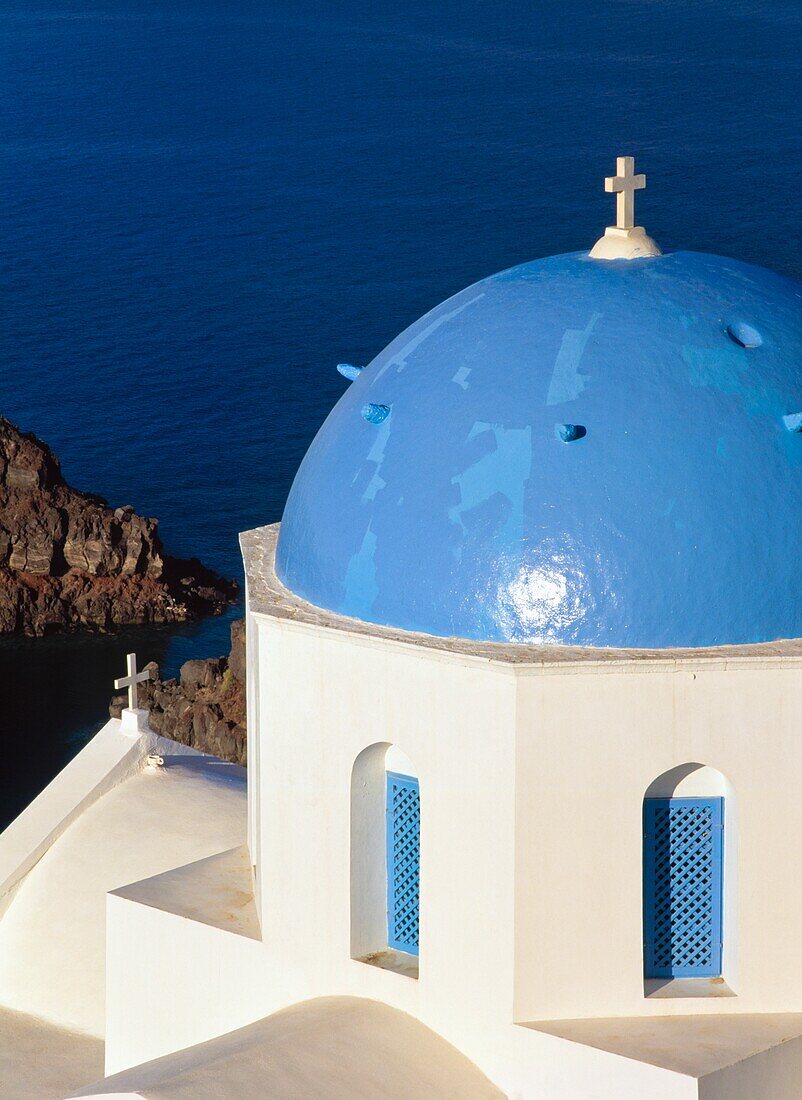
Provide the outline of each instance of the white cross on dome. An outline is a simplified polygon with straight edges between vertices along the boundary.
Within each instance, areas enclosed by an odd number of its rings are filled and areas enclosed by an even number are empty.
[[[636,190],[645,189],[646,185],[646,174],[634,174],[635,159],[630,156],[619,156],[616,163],[616,176],[605,177],[605,192],[617,194],[617,208],[616,227],[622,229],[629,229],[634,228],[634,194]]]
[[[589,254],[593,259],[629,259],[658,256],[662,253],[655,242],[648,236],[643,228],[634,224],[634,192],[646,188],[646,174],[635,174],[635,159],[631,156],[619,156],[616,160],[616,175],[605,178],[605,192],[616,194],[616,226],[608,226],[603,237],[598,240]]]

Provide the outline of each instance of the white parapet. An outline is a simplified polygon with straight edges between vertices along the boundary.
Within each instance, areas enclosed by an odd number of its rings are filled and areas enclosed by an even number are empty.
[[[111,719],[15,820],[0,835],[0,916],[5,911],[19,884],[69,825],[102,795],[140,767],[143,756],[149,751],[155,735],[142,739],[142,727],[136,727],[137,739],[131,739],[132,728],[122,737],[123,727],[119,720]]]

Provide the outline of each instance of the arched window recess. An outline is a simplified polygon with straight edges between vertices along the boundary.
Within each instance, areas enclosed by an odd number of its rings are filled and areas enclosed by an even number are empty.
[[[650,784],[643,801],[643,955],[644,989],[647,996],[731,996],[735,969],[737,869],[736,805],[733,791],[720,771],[699,763],[688,763],[669,770]]]
[[[421,806],[419,782],[414,765],[397,747],[387,743],[377,743],[362,751],[354,763],[351,782],[351,955],[353,959],[417,978],[420,937],[420,828]]]

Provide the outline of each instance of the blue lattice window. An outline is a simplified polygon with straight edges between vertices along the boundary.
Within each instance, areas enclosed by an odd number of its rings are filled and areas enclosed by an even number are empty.
[[[419,949],[419,873],[420,851],[420,799],[418,782],[416,778],[387,772],[387,868],[388,902],[388,944],[392,948],[416,955]]]
[[[644,801],[644,963],[646,978],[711,977],[720,975],[722,948],[723,798],[653,798]]]

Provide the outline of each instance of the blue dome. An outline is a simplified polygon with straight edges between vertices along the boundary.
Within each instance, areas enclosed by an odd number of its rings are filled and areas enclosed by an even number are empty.
[[[277,552],[277,574],[287,587],[315,605],[369,622],[432,634],[490,641],[624,647],[672,647],[757,642],[802,634],[802,416],[802,287],[766,270],[717,256],[679,251],[651,259],[602,261],[574,253],[531,262],[487,278],[446,301],[402,333],[354,380],[323,425],[300,466],[286,505]]]

